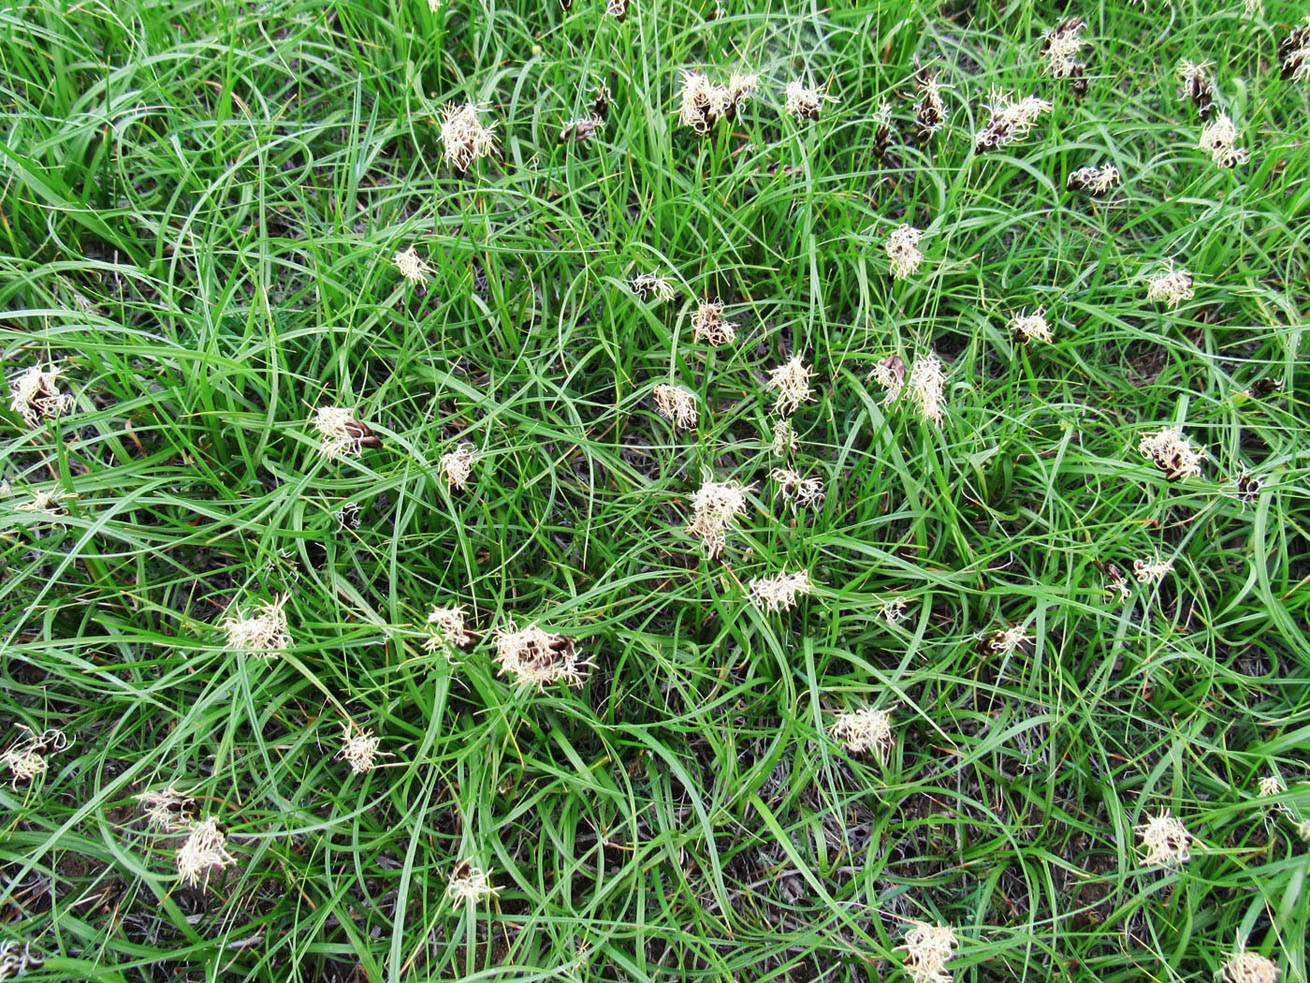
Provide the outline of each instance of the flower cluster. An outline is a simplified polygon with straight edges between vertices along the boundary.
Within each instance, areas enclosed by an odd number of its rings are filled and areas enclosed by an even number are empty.
[[[424,261],[418,254],[415,246],[411,245],[406,251],[394,253],[393,263],[403,277],[410,282],[420,286],[426,284],[430,276],[435,270]]]
[[[360,455],[364,446],[376,446],[380,443],[368,426],[355,418],[354,409],[329,406],[317,408],[310,424],[320,437],[320,454],[331,459]]]
[[[905,951],[905,971],[915,983],[950,983],[952,976],[946,966],[959,942],[952,929],[944,925],[931,925],[917,920],[912,922],[903,944],[896,949]]]
[[[904,279],[915,273],[924,260],[924,254],[919,250],[918,245],[923,235],[921,231],[907,224],[901,224],[890,233],[885,244],[885,249],[890,262],[893,279]]]
[[[687,532],[700,538],[709,556],[713,558],[718,556],[726,544],[726,530],[747,512],[746,494],[754,489],[752,485],[743,486],[734,480],[724,482],[706,481],[692,497],[693,516],[687,527]]]
[[[1070,174],[1067,186],[1072,190],[1085,190],[1096,196],[1105,195],[1116,186],[1122,184],[1122,177],[1117,167],[1112,164],[1099,165],[1090,165],[1082,167]]]
[[[1139,558],[1134,560],[1133,567],[1135,579],[1142,584],[1152,584],[1161,582],[1166,575],[1172,571],[1173,567],[1172,561],[1162,559],[1157,555],[1153,558]]]
[[[133,797],[140,805],[149,827],[158,829],[164,832],[173,832],[189,828],[197,819],[197,801],[189,795],[180,792],[171,784],[161,791],[148,790]]]
[[[1178,98],[1190,101],[1195,105],[1202,120],[1208,119],[1214,108],[1214,91],[1213,80],[1209,72],[1211,62],[1194,63],[1188,60],[1181,60],[1175,73],[1179,84]]]
[[[676,296],[675,286],[669,278],[655,273],[643,273],[636,274],[629,282],[630,287],[642,300],[652,295],[661,301],[669,302],[674,300]]]
[[[798,437],[791,423],[787,418],[776,420],[772,427],[770,449],[774,455],[782,457],[796,452],[798,448]]]
[[[12,775],[11,784],[16,788],[19,782],[30,782],[48,772],[47,755],[64,750],[68,747],[69,741],[64,733],[56,729],[50,729],[38,734],[32,733],[6,750],[2,759]]]
[[[730,120],[735,117],[741,104],[755,91],[759,77],[753,74],[732,74],[727,87],[713,83],[702,73],[684,70],[680,99],[679,120],[686,126],[701,134],[707,134],[719,120]]]
[[[580,687],[585,679],[585,670],[589,664],[579,657],[573,640],[557,634],[548,633],[535,624],[521,630],[511,621],[505,626],[497,629],[492,636],[500,669],[499,674],[512,676],[518,685],[536,687],[540,692],[547,684],[562,681],[573,687]]]
[[[239,606],[234,608],[235,615],[224,618],[218,626],[226,633],[226,644],[229,649],[260,658],[270,658],[294,645],[284,608],[290,594],[285,594],[271,602],[265,602],[257,606],[255,614],[248,617],[242,617]]]
[[[477,459],[474,453],[474,445],[467,443],[461,443],[453,450],[440,457],[438,467],[446,480],[448,489],[464,491],[473,465]]]
[[[471,860],[465,859],[456,864],[446,891],[448,898],[455,903],[471,902],[475,904],[498,894],[501,888],[492,885],[490,879],[491,873],[473,865]]]
[[[1038,341],[1050,343],[1053,339],[1049,324],[1044,316],[1045,308],[1040,307],[1030,315],[1021,314],[1011,319],[1008,326],[1010,330],[1014,332],[1025,342]]]
[[[737,324],[724,319],[724,305],[719,301],[705,300],[699,304],[697,311],[692,315],[691,321],[694,339],[715,346],[730,344],[735,340]]]
[[[1285,80],[1310,81],[1310,16],[1304,23],[1293,28],[1286,37],[1281,40],[1278,46],[1277,53],[1280,66],[1280,77]]]
[[[1249,154],[1245,149],[1235,146],[1240,136],[1234,123],[1226,112],[1220,112],[1217,117],[1203,128],[1197,147],[1210,153],[1213,161],[1216,165],[1227,168],[1232,168],[1248,160]]]
[[[915,360],[909,374],[908,387],[912,397],[919,407],[920,414],[924,420],[940,424],[943,418],[943,407],[945,403],[945,385],[946,379],[940,359],[932,352]]]
[[[696,395],[686,388],[668,384],[659,384],[654,387],[654,395],[657,412],[672,424],[675,431],[680,428],[687,430],[695,429],[698,421],[698,413]]]
[[[840,743],[851,753],[872,753],[884,764],[893,741],[891,729],[891,716],[887,710],[865,707],[838,714],[829,732],[832,738]]]
[[[48,370],[38,365],[27,370],[13,379],[10,384],[10,410],[19,415],[29,428],[34,428],[44,420],[56,418],[66,413],[73,407],[74,399],[72,395],[59,391],[58,382],[61,370],[52,365]]]
[[[425,650],[431,652],[443,646],[463,648],[473,640],[466,627],[463,605],[448,607],[434,605],[426,620],[431,633],[424,643]]]
[[[1155,302],[1163,301],[1173,307],[1194,297],[1194,279],[1191,273],[1183,269],[1175,268],[1173,261],[1168,260],[1165,269],[1148,277],[1147,301]]]
[[[805,365],[800,355],[795,355],[783,365],[771,370],[765,387],[778,392],[774,411],[783,417],[792,413],[804,402],[812,400],[812,391],[809,386],[809,379],[814,371]]]
[[[769,612],[788,610],[795,606],[797,597],[811,593],[814,586],[806,569],[789,575],[785,570],[774,577],[752,579],[748,586],[748,595],[751,601],[756,607]]]
[[[496,152],[495,122],[485,126],[478,118],[478,107],[471,103],[457,105],[452,103],[443,107],[440,136],[444,149],[445,158],[456,172],[462,173],[468,170],[476,160]]]
[[[1087,22],[1078,16],[1066,20],[1047,32],[1042,42],[1039,53],[1042,60],[1042,70],[1056,79],[1073,79],[1077,83],[1082,83],[1079,94],[1085,93],[1085,78],[1086,66],[1077,60],[1077,56],[1084,42],[1081,33]]]
[[[795,508],[814,507],[822,503],[825,494],[822,479],[818,477],[805,477],[793,470],[774,467],[769,476],[779,485],[779,494]]]
[[[353,774],[359,774],[372,770],[376,765],[376,759],[379,754],[380,738],[370,729],[362,729],[351,722],[343,722],[342,727],[342,748],[338,755],[350,765]]]
[[[1157,816],[1148,818],[1147,822],[1135,828],[1146,851],[1144,861],[1147,865],[1174,867],[1190,860],[1189,846],[1193,838],[1181,821],[1171,816],[1170,811],[1166,809]]]
[[[934,134],[945,126],[948,113],[941,96],[939,79],[937,71],[928,66],[922,66],[915,72],[914,85],[918,96],[915,106],[915,136],[917,144],[921,147],[926,146]]]
[[[975,139],[976,149],[979,153],[1013,143],[1026,137],[1043,113],[1050,112],[1052,103],[1030,95],[1017,100],[1006,93],[993,92],[987,108],[989,115],[987,122],[977,133]]]
[[[1184,437],[1178,428],[1168,427],[1155,432],[1143,434],[1139,442],[1138,450],[1144,456],[1152,460],[1160,470],[1165,472],[1167,479],[1172,481],[1201,475],[1200,465],[1206,456],[1203,450],[1193,447],[1189,438]]]
[[[211,871],[223,868],[235,863],[235,858],[227,852],[227,836],[217,818],[209,817],[192,825],[189,835],[176,852],[175,861],[179,877],[187,885],[194,887],[206,882]]]
[[[818,120],[824,101],[837,102],[837,98],[809,87],[802,81],[798,79],[788,83],[785,89],[784,112],[799,119]]]
[[[1279,972],[1277,965],[1267,957],[1248,951],[1240,944],[1236,951],[1229,956],[1222,969],[1222,976],[1224,983],[1276,983]]]
[[[885,388],[886,392],[883,401],[883,405],[888,405],[899,397],[904,388],[906,369],[904,360],[894,354],[881,359],[875,366],[871,374],[874,380]]]

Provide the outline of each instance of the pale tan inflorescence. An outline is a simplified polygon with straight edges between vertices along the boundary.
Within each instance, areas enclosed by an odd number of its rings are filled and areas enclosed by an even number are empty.
[[[73,395],[60,391],[58,383],[62,370],[52,365],[47,370],[37,365],[16,376],[10,383],[10,410],[19,415],[29,428],[37,427],[42,421],[56,418],[70,411],[74,404]]]
[[[446,606],[434,605],[426,619],[430,632],[429,636],[424,642],[424,649],[430,652],[445,646],[463,648],[473,640],[466,627],[465,610],[462,605]]]
[[[1074,77],[1080,73],[1082,66],[1077,62],[1077,57],[1084,43],[1081,33],[1085,25],[1081,18],[1075,18],[1061,24],[1047,32],[1044,38],[1040,54],[1042,62],[1042,71],[1057,79],[1064,79]]]
[[[823,480],[816,476],[804,476],[795,470],[783,468],[773,468],[769,476],[778,484],[778,494],[795,508],[814,508],[821,504],[825,496]]]
[[[905,279],[916,272],[924,260],[924,255],[918,247],[923,235],[921,231],[907,224],[902,224],[890,233],[885,244],[885,250],[890,262],[892,275],[896,279]]]
[[[77,494],[60,488],[53,488],[49,490],[38,490],[33,492],[33,496],[31,500],[19,503],[13,506],[14,511],[37,513],[47,516],[56,517],[68,514],[68,509],[63,503],[67,500],[77,498]]]
[[[915,983],[950,983],[952,975],[947,966],[959,942],[952,929],[944,925],[933,925],[918,920],[912,921],[903,944],[897,948],[905,952],[904,970]]]
[[[782,365],[771,370],[765,387],[778,393],[774,410],[777,414],[785,416],[795,412],[802,403],[813,399],[812,391],[809,385],[809,379],[814,374],[812,369],[805,365],[800,355],[795,355]]]
[[[445,158],[457,172],[466,172],[477,159],[492,155],[496,150],[495,123],[485,125],[479,120],[479,108],[471,103],[460,105],[451,103],[442,108],[441,138],[443,145]]]
[[[477,459],[474,446],[469,443],[461,443],[452,451],[440,456],[438,467],[446,480],[448,489],[453,490],[465,490],[472,468]]]
[[[871,373],[872,378],[886,390],[882,405],[888,405],[896,400],[901,394],[904,387],[906,375],[906,369],[904,361],[898,356],[893,354],[881,359],[875,366]]]
[[[370,729],[363,729],[350,722],[342,722],[342,747],[338,755],[350,765],[353,774],[362,774],[375,768],[380,746],[380,738]]]
[[[462,860],[456,866],[446,889],[447,897],[456,904],[467,902],[476,904],[497,895],[501,889],[491,884],[491,872],[473,865],[471,860]]]
[[[718,556],[726,544],[726,532],[747,510],[746,494],[754,488],[750,485],[744,486],[734,480],[723,482],[706,481],[692,497],[693,515],[686,531],[700,538],[710,558]]]
[[[140,805],[149,827],[158,829],[164,832],[173,832],[188,828],[194,820],[195,800],[189,795],[179,791],[171,784],[161,791],[148,790],[133,797]]]
[[[585,680],[588,663],[579,657],[572,640],[562,635],[548,633],[534,623],[521,630],[511,621],[493,633],[493,643],[500,668],[499,674],[511,676],[517,684],[542,690],[549,684],[562,681],[573,687],[581,686]]]
[[[1221,112],[1203,128],[1197,147],[1210,153],[1213,161],[1216,165],[1226,168],[1231,168],[1248,160],[1249,156],[1248,151],[1237,146],[1240,136],[1236,126],[1227,113]]]
[[[221,869],[235,863],[235,858],[227,852],[227,838],[216,818],[209,817],[193,825],[187,838],[176,852],[175,861],[180,879],[189,886],[198,886],[208,879],[209,873],[216,869]]]
[[[263,602],[257,606],[253,615],[243,617],[239,607],[234,607],[234,614],[223,619],[219,625],[226,635],[226,644],[229,649],[262,658],[269,658],[293,646],[293,642],[284,608],[290,595],[283,595],[272,602]]]
[[[629,282],[630,288],[639,296],[644,299],[652,295],[658,300],[666,302],[673,301],[676,297],[676,289],[672,280],[668,277],[652,272],[645,272],[635,275]]]
[[[1176,268],[1172,260],[1168,260],[1163,270],[1148,276],[1147,281],[1148,285],[1147,300],[1155,302],[1162,301],[1176,308],[1180,303],[1191,299],[1195,296],[1193,275],[1185,269]]]
[[[415,247],[411,245],[406,251],[394,253],[392,262],[406,280],[420,286],[426,284],[431,274],[436,271],[419,256]]]
[[[1276,983],[1279,972],[1277,964],[1270,959],[1257,953],[1247,951],[1244,946],[1240,946],[1229,956],[1222,969],[1222,978],[1225,983]]]
[[[1146,584],[1159,583],[1173,568],[1172,561],[1161,559],[1158,554],[1151,558],[1139,558],[1133,561],[1134,576],[1139,583]]]
[[[944,412],[946,379],[940,359],[934,353],[931,352],[915,360],[911,369],[907,385],[911,396],[917,405],[922,419],[938,424],[942,422]]]
[[[662,417],[670,422],[675,430],[679,429],[690,430],[697,428],[698,414],[696,395],[686,388],[668,384],[659,384],[654,387],[654,395],[657,411]]]
[[[1190,860],[1190,845],[1193,838],[1182,822],[1171,815],[1167,809],[1154,817],[1149,817],[1145,823],[1135,828],[1146,854],[1143,861],[1148,865],[1172,867],[1180,865]]]
[[[748,584],[748,597],[755,606],[769,612],[788,610],[795,606],[798,597],[812,593],[814,586],[807,571],[803,570],[790,574],[784,570],[773,577],[753,578]]]
[[[784,112],[799,119],[815,120],[819,118],[824,102],[837,102],[837,98],[808,86],[800,79],[789,82],[785,88]]]
[[[851,753],[872,753],[881,761],[885,762],[892,743],[891,716],[888,710],[869,707],[862,707],[855,710],[838,714],[829,732],[832,738],[840,743]]]
[[[1072,189],[1081,189],[1098,196],[1103,195],[1122,183],[1122,177],[1118,168],[1112,163],[1102,165],[1090,165],[1079,168],[1070,175],[1067,185]]]
[[[1012,318],[1008,325],[1009,329],[1015,333],[1024,341],[1038,341],[1051,344],[1053,338],[1050,327],[1045,317],[1045,308],[1039,307],[1031,314],[1021,314]]]
[[[1201,475],[1201,462],[1206,458],[1205,451],[1194,447],[1178,428],[1167,427],[1155,432],[1145,433],[1140,438],[1138,449],[1141,454],[1154,462],[1170,481]]]
[[[711,82],[705,74],[683,69],[678,114],[680,122],[698,133],[707,134],[719,120],[734,118],[741,104],[757,89],[758,75],[748,73],[733,73],[726,86]]]
[[[311,422],[313,428],[320,438],[320,452],[323,456],[334,459],[361,454],[363,445],[362,441],[368,432],[355,420],[353,408],[328,406],[317,408]]]
[[[694,340],[702,341],[715,346],[730,344],[736,339],[736,323],[728,321],[724,318],[724,306],[721,302],[707,300],[700,303],[691,320]]]
[[[68,747],[70,741],[62,731],[55,729],[49,729],[38,734],[29,732],[27,736],[10,747],[3,755],[3,761],[11,773],[11,784],[16,788],[19,782],[30,782],[46,774],[49,766],[46,756],[51,753],[62,751]]]
[[[770,451],[776,456],[785,456],[796,453],[799,444],[797,435],[789,419],[783,418],[774,422],[771,429]]]
[[[976,148],[979,152],[1011,144],[1027,137],[1041,116],[1052,109],[1051,102],[1032,96],[1015,98],[1006,93],[993,92],[987,106],[989,117],[985,125],[975,136]]]

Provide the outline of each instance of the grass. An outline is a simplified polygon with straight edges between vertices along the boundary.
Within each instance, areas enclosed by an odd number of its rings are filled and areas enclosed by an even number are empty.
[[[1116,5],[866,3],[701,5],[634,1],[621,25],[598,4],[316,3],[32,3],[0,9],[0,338],[8,376],[55,363],[73,409],[34,428],[0,408],[0,630],[4,748],[55,727],[70,739],[41,776],[0,784],[0,936],[45,959],[24,978],[107,980],[864,980],[900,976],[909,919],[950,924],[961,941],[950,968],[956,980],[1209,980],[1241,941],[1305,983],[1307,844],[1296,824],[1310,819],[1310,564],[1305,313],[1310,300],[1310,88],[1278,80],[1275,47],[1300,15],[1292,2]],[[235,863],[192,888],[176,876],[181,834],[147,830],[133,796],[172,783],[225,825]],[[795,412],[797,470],[825,481],[822,506],[795,512],[776,499],[767,372],[796,353],[815,369],[816,398]],[[513,619],[571,638],[593,665],[583,687],[520,688],[498,671],[490,633]],[[680,69],[760,72],[760,91],[736,120],[701,138],[676,124]],[[1201,124],[1171,77],[1181,58],[1213,61],[1218,94],[1252,159],[1230,172],[1196,149]],[[910,363],[933,349],[946,363],[948,400],[940,426],[921,421],[907,398],[888,404],[870,373],[890,353]],[[710,560],[686,529],[692,496],[706,478],[758,483],[722,557]],[[497,125],[500,152],[460,177],[441,161],[440,106],[467,100]],[[972,146],[992,87],[1053,102],[1029,139],[980,156]],[[228,649],[219,623],[283,596],[293,646],[267,661]],[[1088,97],[1039,74],[1044,31],[1073,13],[1087,18]],[[383,444],[339,461],[323,457],[307,419],[324,405],[355,407]],[[908,144],[915,63],[939,67],[950,121],[925,153]],[[1200,476],[1173,482],[1136,451],[1142,434],[1177,425],[1208,454]],[[866,705],[891,711],[894,743],[885,764],[829,737],[836,713]],[[1134,829],[1167,808],[1196,838],[1187,864],[1147,866]],[[750,605],[745,585],[784,570],[808,570],[817,590],[780,615]],[[424,648],[430,607],[464,604],[478,643],[462,654]],[[700,401],[699,429],[675,432],[652,409],[655,384],[690,387]],[[1171,258],[1195,275],[1195,297],[1175,307],[1147,302],[1145,277]],[[814,123],[781,116],[783,86],[801,75],[838,97]],[[924,266],[892,281],[883,242],[902,221],[923,229]],[[691,314],[710,296],[741,326],[735,346],[693,342]],[[386,757],[359,775],[338,757],[344,721],[376,731]],[[606,82],[614,96],[607,124],[585,144],[556,139]],[[461,859],[490,872],[497,897],[455,905],[445,891]],[[1065,190],[1070,172],[1113,162],[1125,182],[1103,200]],[[466,491],[448,486],[439,459],[465,442],[479,455]],[[1006,322],[1042,306],[1055,340],[1020,345]],[[898,133],[890,166],[873,154],[874,113],[888,98]],[[391,257],[412,245],[436,270],[425,290],[400,278]],[[674,279],[676,301],[639,300],[625,281],[650,270]],[[1158,556],[1174,566],[1157,586],[1136,583],[1133,561]],[[58,517],[18,507],[53,489],[68,496]],[[987,638],[1013,626],[1031,640],[988,649]],[[1261,799],[1257,783],[1273,774],[1288,790]],[[1111,594],[1112,565],[1126,574],[1130,597]],[[905,600],[903,622],[880,616],[891,598]],[[1241,472],[1262,486],[1239,501]]]

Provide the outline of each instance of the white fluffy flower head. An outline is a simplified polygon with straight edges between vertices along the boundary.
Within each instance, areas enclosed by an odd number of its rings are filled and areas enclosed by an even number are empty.
[[[350,765],[353,774],[360,774],[376,768],[376,760],[379,755],[380,739],[371,729],[362,729],[350,722],[343,722],[342,727],[342,748],[338,755]]]
[[[234,863],[236,859],[226,851],[227,839],[217,819],[210,817],[195,824],[186,840],[176,852],[175,859],[180,879],[186,884],[193,887],[203,883],[214,868],[221,869]]]
[[[1248,151],[1235,145],[1241,137],[1235,125],[1227,113],[1221,112],[1203,128],[1197,147],[1210,153],[1213,161],[1216,165],[1226,168],[1231,168],[1248,160],[1249,156]]]
[[[1155,302],[1162,301],[1174,307],[1194,297],[1194,279],[1191,273],[1184,269],[1176,268],[1172,260],[1167,260],[1164,269],[1147,277],[1148,287],[1147,300]]]
[[[434,271],[418,254],[415,246],[411,245],[408,249],[402,252],[397,252],[393,257],[393,263],[404,278],[417,285],[424,285]]]
[[[1148,818],[1147,822],[1135,828],[1146,851],[1144,862],[1149,865],[1174,867],[1187,862],[1190,858],[1189,846],[1193,838],[1181,821],[1171,816],[1170,810],[1165,810],[1157,816]]]
[[[1008,326],[1010,330],[1014,332],[1025,341],[1040,341],[1046,343],[1051,343],[1053,339],[1050,327],[1045,317],[1045,310],[1042,306],[1031,314],[1027,315],[1021,314],[1011,319]]]
[[[799,596],[810,594],[814,586],[807,571],[802,570],[790,575],[785,570],[773,577],[761,578],[753,578],[748,584],[748,596],[753,604],[764,611],[773,612],[788,610],[794,607]]]
[[[908,387],[911,395],[919,407],[920,414],[924,420],[940,424],[943,418],[943,407],[945,403],[945,391],[946,377],[940,360],[934,353],[931,352],[915,360],[909,374]]]
[[[698,414],[696,396],[693,392],[685,388],[668,384],[659,384],[654,387],[654,395],[657,412],[672,424],[674,430],[680,429],[691,430],[697,428]]]
[[[1201,472],[1201,464],[1206,456],[1205,451],[1194,447],[1178,428],[1167,427],[1153,433],[1144,433],[1139,442],[1139,452],[1154,462],[1170,481],[1199,476]]]
[[[946,966],[958,944],[958,940],[952,929],[944,925],[933,925],[920,921],[912,921],[903,944],[896,948],[906,953],[904,969],[915,983],[950,983],[952,976]]]
[[[726,482],[706,481],[692,497],[693,516],[687,528],[689,533],[701,539],[710,557],[718,557],[726,543],[726,530],[747,512],[746,494],[753,489],[752,485],[743,486],[734,480]]]
[[[1239,945],[1236,951],[1229,956],[1222,969],[1222,977],[1225,983],[1276,983],[1279,972],[1278,965],[1268,958],[1257,953],[1247,951],[1244,946]]]
[[[491,873],[473,865],[471,860],[465,859],[456,864],[446,891],[448,898],[456,904],[467,902],[477,904],[490,897],[496,896],[502,888],[492,885],[490,879]]]
[[[10,410],[20,416],[28,427],[35,427],[43,420],[57,418],[72,409],[74,402],[73,396],[59,391],[58,382],[61,370],[52,365],[48,370],[37,365],[14,377],[10,384]]]
[[[778,392],[774,411],[783,417],[797,410],[801,403],[813,399],[812,392],[809,386],[809,380],[814,371],[805,365],[800,355],[795,355],[783,365],[771,370],[765,387]]]
[[[493,635],[493,642],[500,667],[499,675],[511,675],[519,685],[536,687],[540,692],[547,684],[563,681],[573,688],[583,684],[589,663],[579,657],[572,639],[546,632],[533,623],[520,631],[511,620],[506,626],[497,629]]]
[[[262,658],[269,658],[293,646],[284,607],[289,599],[289,594],[285,594],[271,602],[264,602],[257,606],[255,614],[243,618],[238,605],[234,615],[223,619],[218,626],[226,633],[226,644],[229,649]]]
[[[891,716],[887,710],[861,706],[858,710],[840,713],[830,729],[830,736],[852,753],[871,753],[884,763],[892,743]]]
[[[492,154],[496,151],[495,123],[483,125],[478,117],[478,107],[471,103],[458,105],[451,103],[442,108],[441,138],[443,145],[445,158],[457,172],[464,172],[478,159]]]
[[[736,330],[737,324],[724,319],[724,305],[720,302],[707,300],[700,303],[696,312],[692,316],[693,340],[702,341],[714,346],[730,344],[736,339]]]
[[[443,455],[439,460],[439,468],[446,480],[448,489],[455,490],[464,490],[471,473],[472,466],[477,459],[474,453],[474,445],[467,443],[461,443],[454,450]]]
[[[799,119],[817,120],[820,115],[823,103],[827,101],[836,102],[838,98],[807,86],[802,80],[797,79],[788,83],[785,89],[784,112]]]
[[[924,260],[924,254],[919,250],[918,245],[923,235],[921,231],[907,224],[902,224],[890,233],[885,244],[885,250],[890,261],[893,278],[904,279],[916,272]]]
[[[424,649],[430,652],[445,646],[460,648],[468,645],[472,639],[466,628],[464,609],[463,605],[455,605],[450,607],[434,605],[426,620],[431,633],[424,643]]]

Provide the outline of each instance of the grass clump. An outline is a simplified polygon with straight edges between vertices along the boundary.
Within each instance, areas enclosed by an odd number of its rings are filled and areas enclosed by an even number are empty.
[[[1065,6],[892,2],[840,5],[334,3],[66,4],[40,0],[0,11],[3,197],[0,214],[0,334],[9,399],[0,411],[0,633],[3,656],[0,972],[34,979],[319,981],[550,978],[599,980],[1305,980],[1310,829],[1306,342],[1310,128],[1303,13],[1291,3]]]

